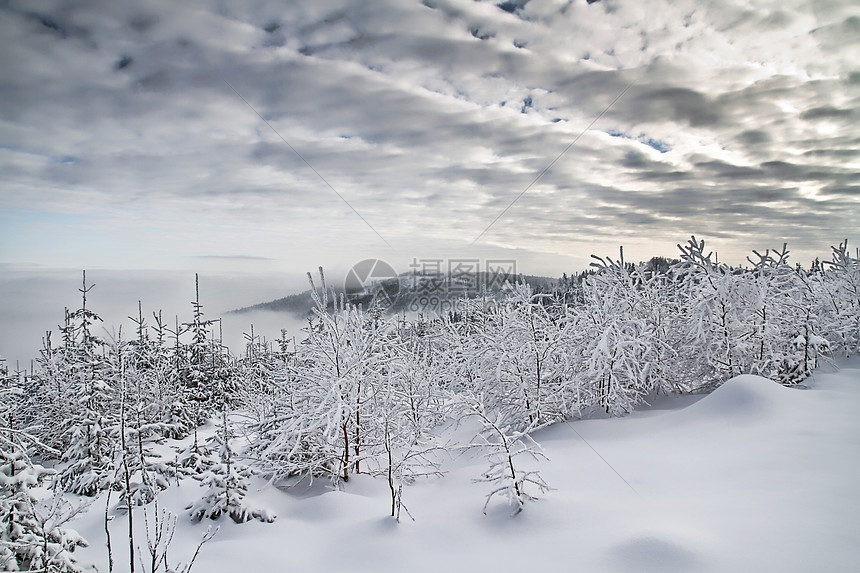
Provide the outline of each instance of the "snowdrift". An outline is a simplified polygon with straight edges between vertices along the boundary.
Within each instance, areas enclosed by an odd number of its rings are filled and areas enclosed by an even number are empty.
[[[752,375],[739,375],[727,381],[711,393],[678,413],[678,416],[703,421],[711,419],[730,419],[734,421],[746,420],[751,421],[776,413],[782,408],[789,407],[796,402],[797,394],[801,389],[787,387],[763,377]]]

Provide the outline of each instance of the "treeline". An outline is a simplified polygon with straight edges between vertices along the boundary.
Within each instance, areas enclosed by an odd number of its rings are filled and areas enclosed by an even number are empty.
[[[724,265],[694,238],[679,247],[679,259],[637,264],[595,256],[592,271],[540,294],[525,284],[510,284],[505,298],[470,298],[444,317],[389,317],[379,308],[362,309],[350,305],[324,283],[310,282],[316,309],[300,341],[283,335],[274,346],[249,333],[245,354],[235,357],[223,346],[197,297],[189,322],[167,324],[157,312],[149,323],[138,308],[133,335],[98,336],[99,317],[88,306],[85,274],[81,308],[67,313],[56,344],[47,336],[37,365],[28,373],[3,373],[0,460],[3,472],[44,471],[62,491],[88,496],[111,491],[128,511],[152,501],[170,483],[193,476],[208,485],[207,495],[189,506],[191,518],[273,519],[272,514],[245,504],[246,479],[256,471],[277,479],[304,475],[344,482],[357,473],[380,475],[391,491],[391,514],[400,516],[404,487],[420,476],[440,475],[440,452],[463,447],[479,448],[490,466],[479,479],[492,484],[486,500],[505,495],[516,509],[546,486],[538,473],[521,471],[518,456],[541,456],[529,435],[537,428],[570,418],[626,414],[658,393],[705,392],[737,374],[754,373],[787,385],[800,384],[823,358],[856,354],[860,349],[860,256],[850,254],[846,241],[832,248],[830,260],[806,268],[789,263],[787,248],[751,254],[746,269]],[[39,529],[25,484],[7,479],[1,483],[5,530]],[[22,552],[21,533],[5,533],[0,565],[45,566],[50,551]],[[465,417],[476,419],[479,432],[471,444],[445,443],[441,428]],[[194,436],[171,460],[158,457],[152,447],[157,441]],[[198,441],[196,428],[212,419],[217,427],[214,438]],[[240,429],[249,442],[242,452],[235,452],[233,434]],[[53,555],[67,555],[76,540],[60,539]],[[49,470],[29,461],[35,454]]]

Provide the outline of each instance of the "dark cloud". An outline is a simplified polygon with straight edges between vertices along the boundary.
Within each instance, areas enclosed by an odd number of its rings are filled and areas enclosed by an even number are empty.
[[[710,176],[719,178],[742,179],[760,179],[765,175],[762,170],[750,167],[731,164],[723,161],[713,160],[699,162],[695,164],[697,168],[708,171]]]
[[[508,13],[515,14],[522,10],[525,5],[528,4],[529,0],[505,0],[505,1],[498,3],[497,7],[504,11]]]
[[[158,17],[156,14],[148,13],[138,13],[131,16],[129,20],[129,27],[135,32],[139,34],[145,34],[151,31],[158,23]]]
[[[639,169],[650,167],[654,162],[650,161],[643,153],[636,151],[630,151],[626,153],[625,158],[622,162],[621,165],[628,168]]]
[[[838,48],[840,49],[860,43],[860,16],[853,15],[841,21],[822,26],[812,31],[813,36],[817,39],[825,46],[829,48]]]
[[[829,157],[837,159],[841,159],[853,157],[860,155],[860,149],[813,149],[804,152],[804,156],[821,157]]]
[[[767,14],[760,20],[760,25],[763,29],[772,30],[782,30],[788,28],[796,20],[794,16],[782,10],[778,10]]]
[[[775,178],[781,180],[798,180],[809,179],[810,175],[808,171],[800,166],[783,161],[769,161],[761,164],[761,167],[765,169]]]
[[[639,179],[647,181],[653,181],[657,182],[661,181],[666,182],[678,182],[692,178],[692,174],[690,172],[674,170],[676,171],[668,171],[664,172],[656,171],[645,171],[639,174]]]
[[[56,35],[61,38],[65,39],[69,37],[69,33],[66,27],[58,23],[52,16],[36,13],[28,13],[27,15],[36,23],[40,26],[39,30],[43,32],[47,31]]]
[[[770,134],[763,130],[757,129],[752,129],[744,131],[738,135],[738,139],[743,143],[749,146],[756,146],[761,144],[768,143],[772,140]]]
[[[852,117],[853,113],[853,110],[836,108],[832,106],[825,106],[821,107],[816,107],[803,112],[800,115],[801,119],[807,120],[826,119],[839,118],[839,119]]]
[[[629,108],[636,110],[634,119],[643,122],[658,122],[664,120],[672,120],[685,123],[693,127],[708,126],[718,123],[721,119],[721,115],[718,105],[703,94],[695,90],[678,87],[668,87],[646,91],[632,98]]]
[[[858,199],[860,199],[860,184],[851,185],[833,184],[834,185],[829,185],[822,188],[822,193],[826,195],[830,194],[841,195]]]

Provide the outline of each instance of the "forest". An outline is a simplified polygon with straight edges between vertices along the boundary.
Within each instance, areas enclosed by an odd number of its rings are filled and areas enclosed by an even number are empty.
[[[543,455],[533,436],[539,430],[568,420],[625,416],[657,396],[708,393],[735,376],[752,373],[786,386],[800,385],[824,361],[860,354],[860,254],[841,242],[823,259],[806,266],[789,261],[788,246],[750,254],[745,266],[728,266],[693,236],[667,264],[635,264],[609,257],[593,257],[592,271],[539,292],[523,282],[508,283],[504,298],[470,297],[447,315],[407,317],[352,305],[328,286],[323,271],[309,276],[315,311],[301,337],[283,335],[272,345],[250,331],[244,353],[235,356],[221,343],[216,321],[207,318],[198,295],[185,322],[134,308],[132,330],[106,329],[86,298],[92,289],[83,274],[80,308],[62,314],[58,340],[46,333],[39,358],[28,371],[0,370],[0,571],[84,571],[74,550],[89,543],[73,530],[75,516],[96,499],[104,505],[104,533],[110,568],[189,573],[197,553],[186,563],[169,563],[167,547],[178,519],[273,522],[276,515],[245,500],[252,475],[286,486],[301,478],[319,479],[342,488],[356,475],[366,474],[384,482],[390,494],[385,511],[398,521],[407,510],[408,487],[420,479],[444,479],[442,457],[467,448],[483,456],[484,511],[493,503],[507,504],[513,516],[550,489],[533,462]],[[201,484],[202,497],[187,500],[186,514],[179,517],[158,507],[159,492],[190,478]],[[469,419],[479,430],[469,442],[452,441],[449,428]],[[126,545],[129,563],[115,565],[112,550]],[[128,516],[128,529],[120,531],[110,523],[118,513]],[[146,540],[135,539],[134,519],[145,520]],[[198,553],[213,535],[208,529],[197,548]],[[197,436],[204,423],[215,429]]]

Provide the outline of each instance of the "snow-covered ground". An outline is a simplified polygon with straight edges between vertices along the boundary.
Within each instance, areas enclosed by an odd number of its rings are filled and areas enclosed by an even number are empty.
[[[860,569],[860,359],[842,362],[838,372],[817,372],[801,389],[791,389],[752,375],[733,378],[709,396],[668,399],[624,418],[577,421],[545,429],[535,436],[550,460],[534,464],[554,490],[513,518],[501,498],[492,500],[486,516],[481,511],[488,485],[471,482],[485,469],[484,460],[467,452],[446,462],[447,476],[418,482],[404,490],[404,500],[416,521],[403,515],[399,524],[388,516],[390,504],[386,480],[361,474],[337,491],[320,481],[283,490],[257,480],[248,500],[279,515],[271,525],[254,521],[240,525],[221,518],[218,535],[202,549],[192,571],[199,573],[259,571],[439,572],[444,571],[733,572],[840,572]],[[191,524],[183,508],[200,494],[196,481],[189,480],[160,494],[159,503],[180,515],[177,532],[169,554],[171,562],[188,561],[208,523]],[[90,547],[77,551],[79,560],[108,571],[103,528],[104,495],[85,514],[70,524],[90,541]],[[117,516],[111,525],[116,571],[128,570],[125,516]],[[145,553],[145,538],[141,528],[136,539]],[[141,509],[136,510],[137,523],[142,526]]]

